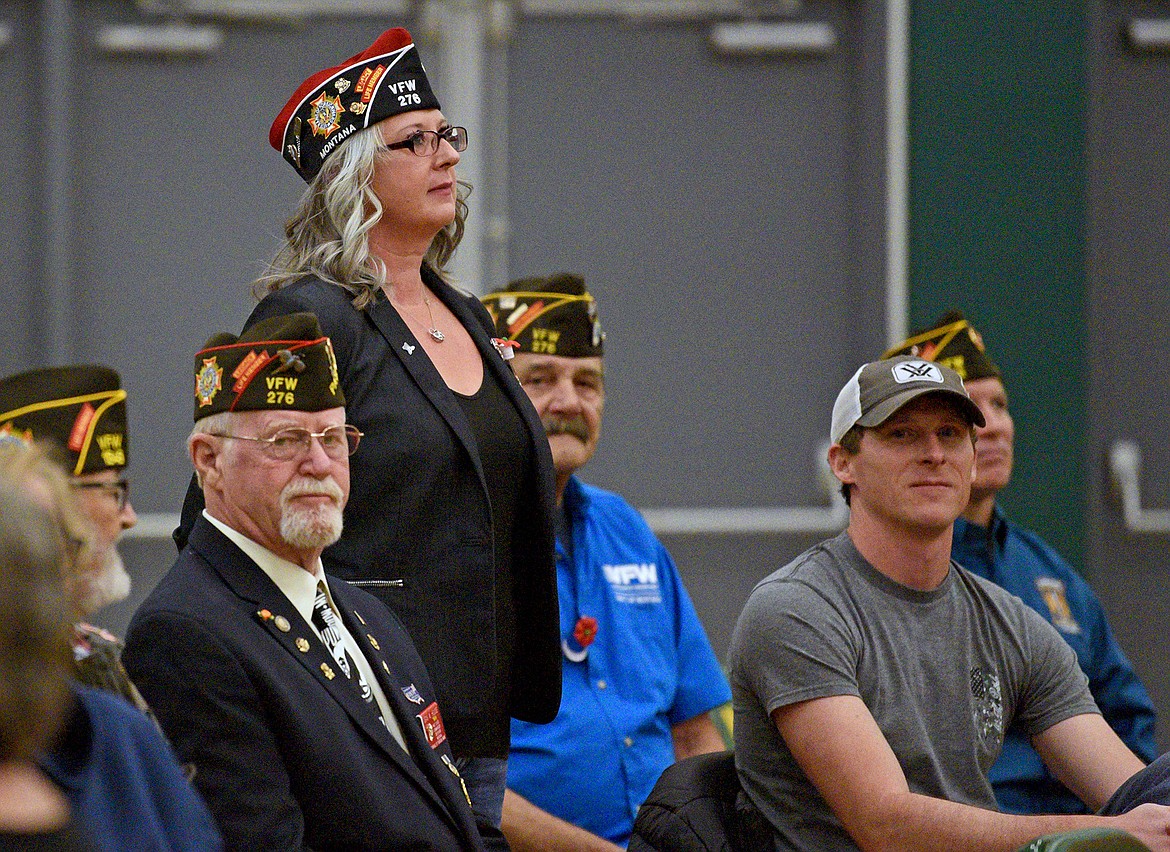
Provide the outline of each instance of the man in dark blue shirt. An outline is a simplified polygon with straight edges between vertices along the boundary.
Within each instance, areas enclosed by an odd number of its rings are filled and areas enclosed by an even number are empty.
[[[977,469],[968,506],[955,525],[951,556],[963,567],[1011,591],[1048,619],[1075,651],[1101,713],[1124,742],[1142,759],[1150,762],[1157,753],[1154,731],[1155,711],[1149,695],[1112,634],[1101,605],[1088,583],[1050,546],[1034,533],[1011,522],[996,504],[996,494],[1009,484],[1013,463],[1014,428],[1001,371],[988,356],[981,337],[959,311],[951,311],[927,331],[917,333],[885,355],[910,354],[953,368],[964,380],[968,393],[984,414],[986,425],[977,429]],[[1085,805],[1047,771],[1039,756],[1024,736],[1010,732],[990,776],[1001,809],[1016,813],[1085,813]]]

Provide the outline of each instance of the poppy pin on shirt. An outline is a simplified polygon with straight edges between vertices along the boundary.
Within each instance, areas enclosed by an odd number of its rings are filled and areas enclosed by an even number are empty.
[[[579,617],[574,627],[571,645],[569,639],[562,639],[562,649],[565,657],[572,662],[582,662],[588,657],[588,648],[595,640],[598,630],[598,623],[596,618],[586,615]]]

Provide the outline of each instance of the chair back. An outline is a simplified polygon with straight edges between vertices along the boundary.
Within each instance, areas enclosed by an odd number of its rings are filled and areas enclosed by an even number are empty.
[[[1017,852],[1150,852],[1148,847],[1126,832],[1118,829],[1108,828],[1092,828],[1041,836],[1021,849]]]

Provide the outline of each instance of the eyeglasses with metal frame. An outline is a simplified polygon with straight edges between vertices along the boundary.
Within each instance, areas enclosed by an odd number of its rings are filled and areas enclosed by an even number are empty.
[[[459,126],[451,126],[438,131],[424,130],[417,130],[404,140],[391,143],[385,143],[382,147],[389,150],[408,149],[417,156],[431,156],[438,151],[440,141],[447,141],[456,152],[462,152],[467,149],[468,137],[466,128]]]
[[[119,511],[124,510],[129,501],[129,482],[125,479],[119,479],[112,482],[94,481],[75,481],[70,484],[77,489],[100,490],[114,497]]]
[[[364,434],[355,425],[347,424],[343,426],[331,426],[319,432],[297,427],[284,428],[267,437],[213,433],[206,433],[214,437],[254,441],[266,445],[266,450],[272,458],[282,461],[288,461],[301,456],[311,451],[312,439],[316,438],[327,456],[335,461],[354,454]]]

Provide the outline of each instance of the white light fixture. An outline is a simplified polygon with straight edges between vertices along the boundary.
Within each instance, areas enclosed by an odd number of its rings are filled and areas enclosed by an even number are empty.
[[[709,39],[714,49],[719,53],[730,56],[792,55],[809,54],[828,54],[836,48],[838,41],[836,31],[832,25],[822,22],[749,22],[726,22],[713,25],[709,31]]]
[[[166,0],[165,8],[159,11],[227,21],[261,23],[271,22],[297,24],[311,17],[328,17],[339,18],[361,16],[380,16],[405,15],[409,10],[409,0]]]
[[[743,12],[743,0],[520,0],[521,11],[527,15],[548,16],[616,15],[634,19],[683,20],[721,15],[738,14]]]
[[[219,28],[211,26],[195,26],[184,24],[166,24],[162,25],[111,25],[100,28],[95,38],[96,45],[104,54],[119,56],[149,56],[173,58],[207,56],[219,50],[223,42],[223,33]]]
[[[1127,34],[1130,45],[1138,49],[1148,51],[1163,51],[1170,50],[1170,19],[1144,19],[1136,18],[1129,21]]]

